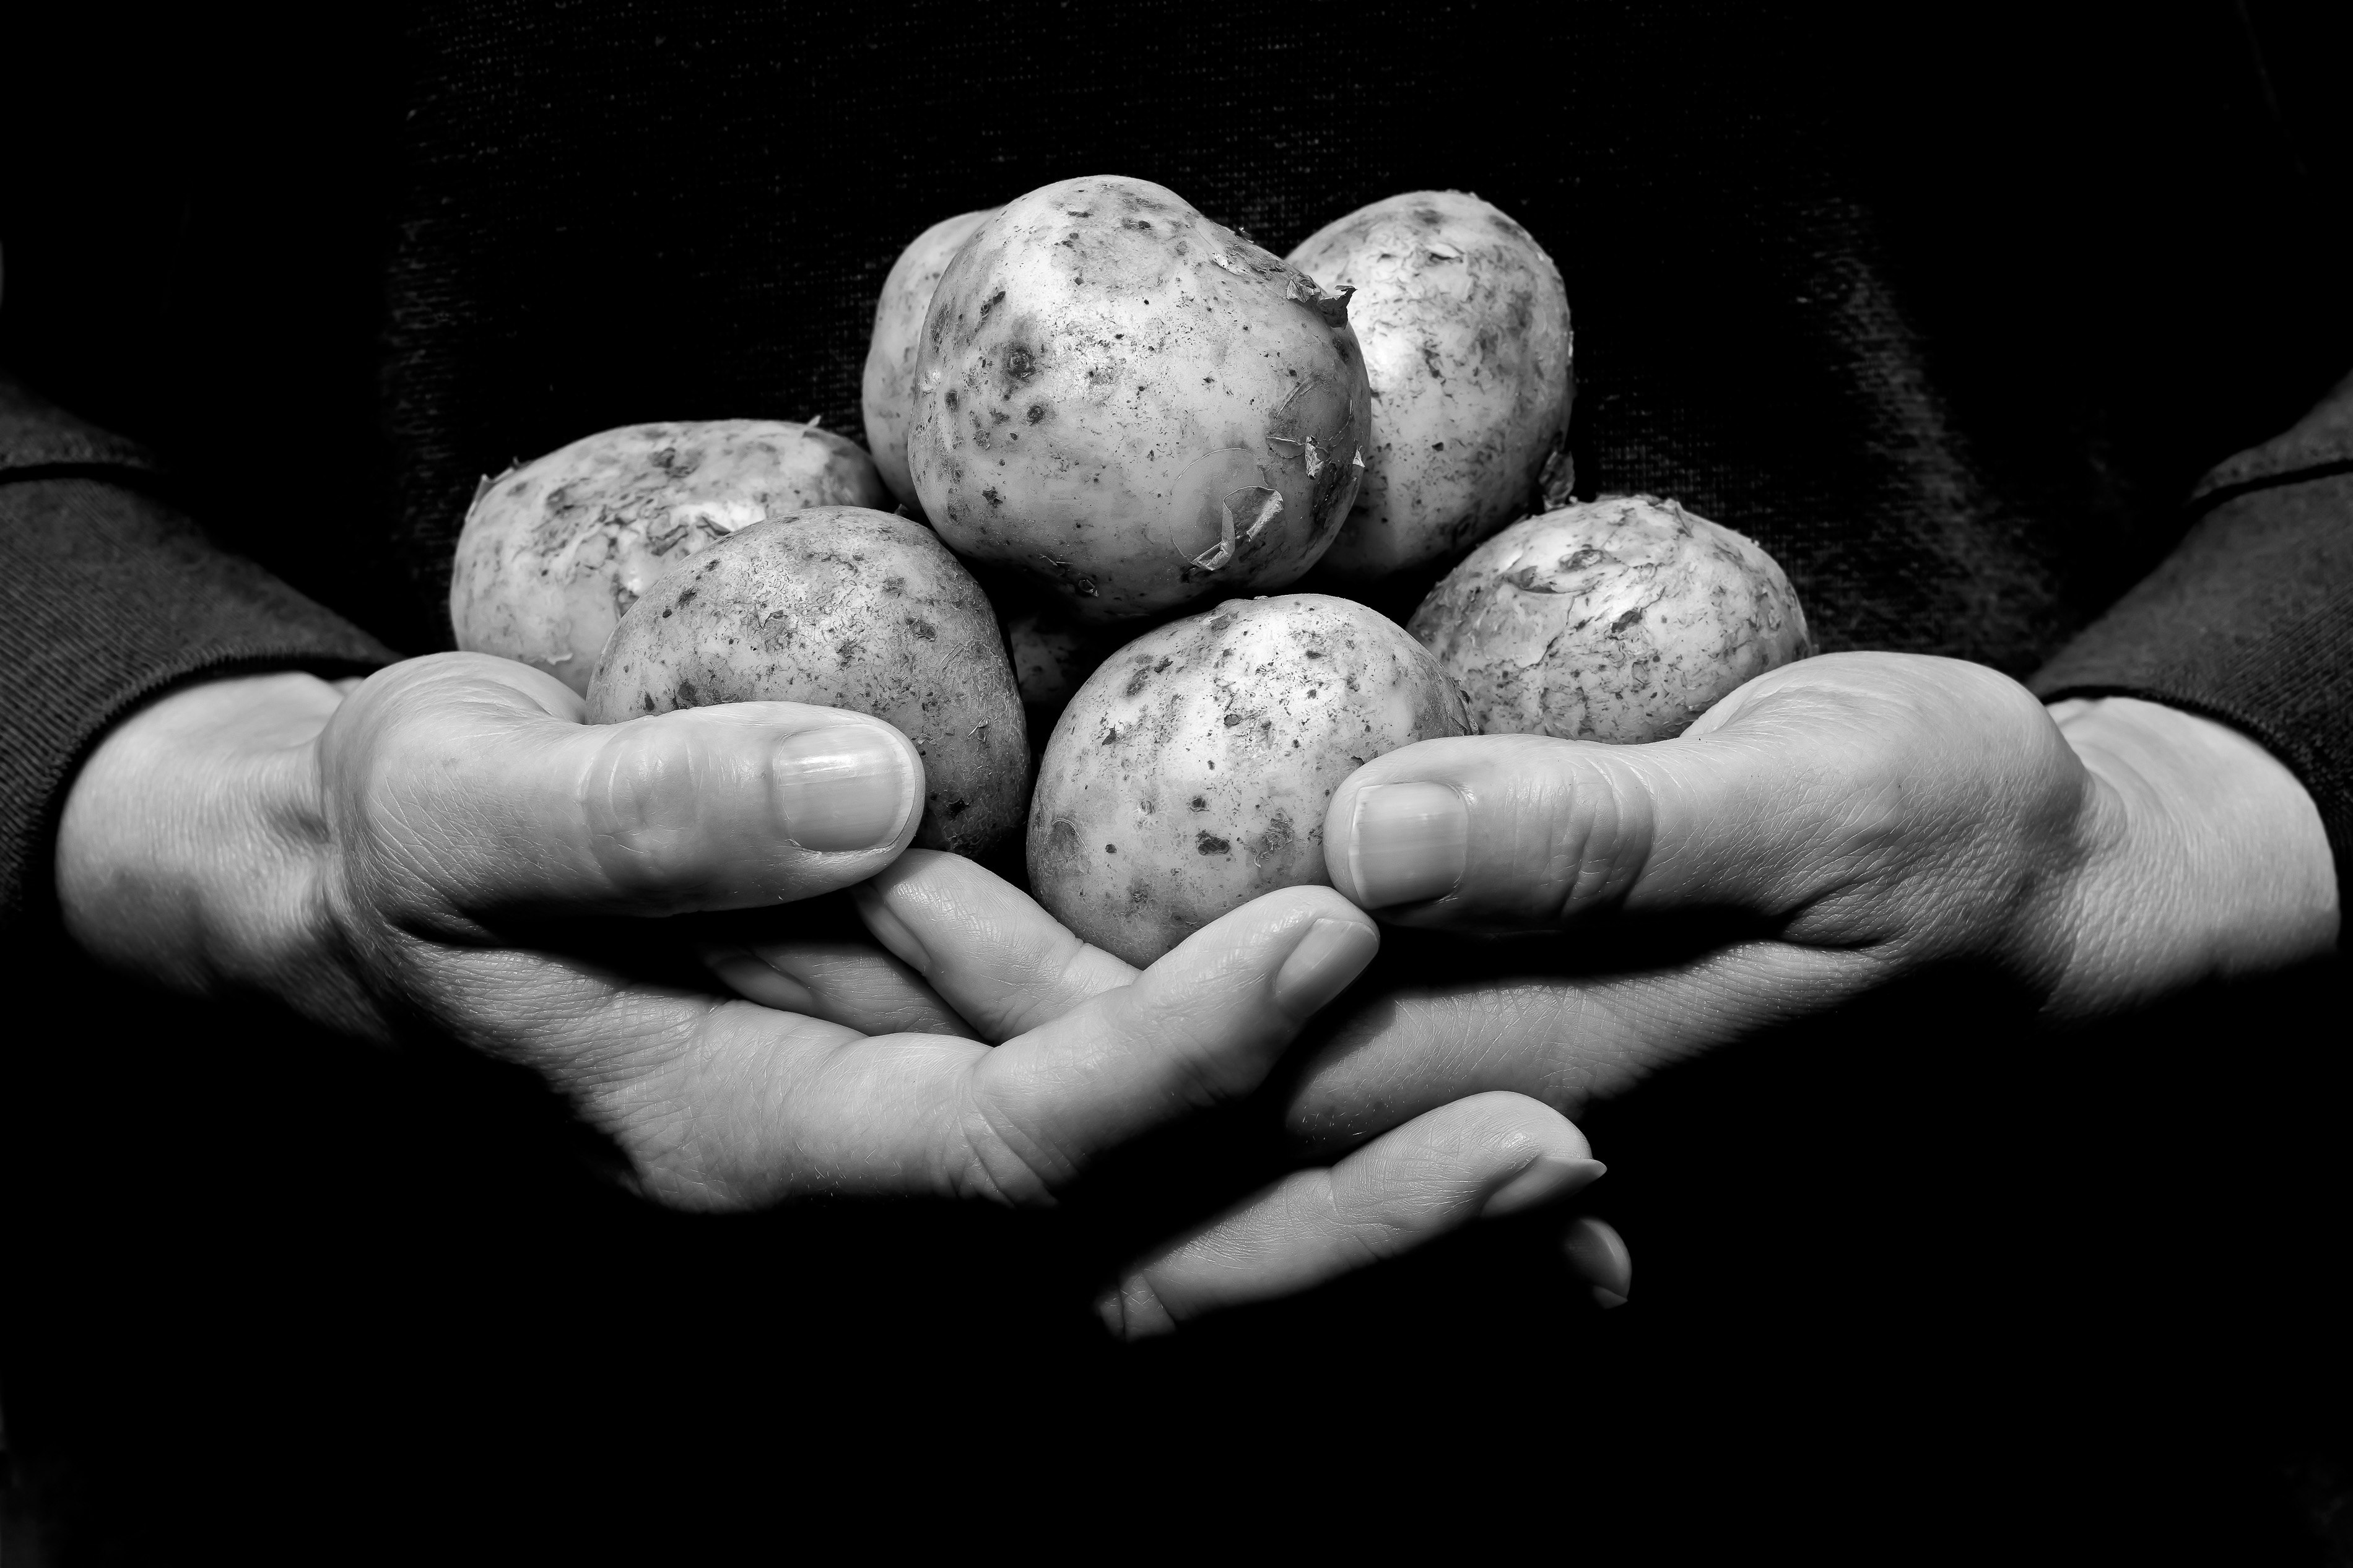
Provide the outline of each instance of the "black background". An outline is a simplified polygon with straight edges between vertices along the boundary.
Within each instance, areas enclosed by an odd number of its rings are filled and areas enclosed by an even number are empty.
[[[1535,1226],[1485,1233],[1374,1278],[1124,1354],[1089,1336],[1094,1218],[815,1212],[723,1222],[651,1215],[565,1176],[565,1131],[529,1091],[458,1062],[365,1058],[257,1017],[192,1020],[43,953],[15,955],[28,1022],[9,1044],[6,1396],[18,1550],[32,1494],[86,1561],[432,1559],[651,1519],[679,1560],[795,1551],[816,1530],[886,1544],[936,1527],[982,1547],[1247,1546],[1270,1519],[1340,1551],[1437,1521],[1459,1552],[1525,1531],[1551,1555],[1686,1562],[1723,1542],[1907,1561],[1963,1543],[2027,1557],[2323,1562],[2309,1515],[2344,1489],[2343,1079],[2335,970],[2055,1041],[1965,974],[1690,1068],[1583,1119],[1614,1173],[1592,1199],[1635,1244],[1639,1304],[1606,1317],[1585,1307]],[[934,219],[1081,172],[1152,177],[1280,250],[1360,202],[1426,184],[1472,188],[1521,217],[1562,263],[1577,321],[1579,489],[1660,489],[1761,539],[1791,569],[1827,644],[1953,651],[2024,673],[2163,551],[2196,474],[2286,424],[2353,363],[2343,17],[2266,5],[2036,11],[1932,6],[1874,24],[1736,7],[1180,7],[469,6],[306,23],[89,10],[37,16],[7,54],[0,361],[76,410],[163,447],[218,534],[403,647],[444,646],[441,572],[474,477],[599,427],[640,418],[818,415],[852,431],[871,300],[897,248]]]

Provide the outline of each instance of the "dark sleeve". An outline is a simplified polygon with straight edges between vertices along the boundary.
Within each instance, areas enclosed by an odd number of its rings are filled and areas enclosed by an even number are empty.
[[[2260,741],[2295,772],[2316,802],[2331,843],[2341,900],[2353,867],[2353,377],[2348,377],[2288,433],[2221,464],[2196,487],[2191,503],[2198,521],[2167,562],[2064,648],[2029,683],[2046,701],[2072,696],[2126,695],[2148,699],[2228,722]]]
[[[169,499],[168,479],[143,450],[49,405],[0,372],[0,668],[9,697],[0,707],[0,940],[47,916],[53,900],[49,858],[58,813],[76,767],[110,724],[143,700],[188,678],[272,668],[347,675],[396,659],[394,651],[243,559],[218,551]]]

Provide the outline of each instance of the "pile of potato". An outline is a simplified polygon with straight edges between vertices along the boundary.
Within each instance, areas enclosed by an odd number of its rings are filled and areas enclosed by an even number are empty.
[[[450,607],[459,646],[533,663],[574,686],[598,723],[705,703],[784,699],[860,710],[899,726],[925,757],[928,801],[918,842],[986,857],[1023,829],[1033,893],[1082,937],[1142,964],[1250,897],[1324,878],[1323,815],[1339,783],[1371,757],[1419,740],[1484,731],[1626,743],[1671,738],[1738,684],[1810,651],[1802,611],[1778,564],[1745,537],[1649,496],[1570,500],[1571,317],[1559,269],[1525,228],[1473,195],[1411,192],[1345,215],[1281,258],[1147,181],[1099,176],[1060,182],[925,229],[888,274],[862,386],[868,449],[811,425],[747,420],[632,426],[591,437],[482,484],[459,544]],[[1404,627],[1361,602],[1456,561]]]

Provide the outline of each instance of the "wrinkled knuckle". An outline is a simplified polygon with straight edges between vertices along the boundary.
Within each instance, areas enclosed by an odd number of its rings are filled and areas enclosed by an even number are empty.
[[[691,749],[672,744],[673,737],[643,725],[615,726],[592,750],[575,784],[575,795],[593,853],[616,887],[624,892],[649,893],[662,887],[662,869],[680,836],[682,822],[691,821],[698,773]]]
[[[1050,1207],[1060,1188],[1075,1173],[1071,1163],[1025,1131],[986,1095],[967,1090],[958,1112],[955,1150],[946,1185],[958,1196],[978,1198],[1018,1208]]]

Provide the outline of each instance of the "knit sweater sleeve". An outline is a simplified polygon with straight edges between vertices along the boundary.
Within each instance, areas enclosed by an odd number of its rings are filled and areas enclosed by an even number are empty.
[[[2162,565],[2061,651],[2029,684],[2047,700],[2076,696],[2126,695],[2156,700],[2232,724],[2264,744],[2298,775],[2316,804],[2331,846],[2341,895],[2353,868],[2353,376],[2349,376],[2289,431],[2219,466],[2196,487],[2190,501],[2197,519],[2180,545]]]
[[[366,671],[397,658],[393,650],[248,561],[216,548],[174,500],[170,478],[142,447],[83,423],[0,372],[0,663],[11,692],[0,710],[0,938],[53,917],[52,853],[57,818],[77,767],[109,726],[144,700],[191,679],[266,668],[298,668],[335,675]]]

